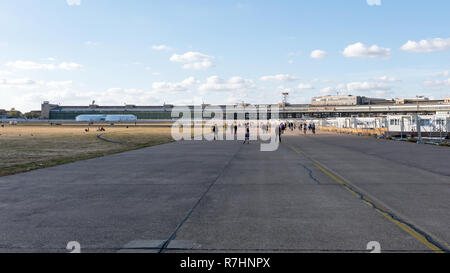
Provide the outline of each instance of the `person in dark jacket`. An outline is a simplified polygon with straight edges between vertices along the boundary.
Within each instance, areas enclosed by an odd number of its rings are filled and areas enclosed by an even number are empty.
[[[247,144],[251,144],[249,143],[250,139],[250,132],[249,128],[246,128],[246,130],[245,139],[243,144],[245,144],[247,141]]]
[[[282,128],[282,127],[281,123],[279,127],[278,125],[277,132],[278,137],[280,144],[281,142]]]

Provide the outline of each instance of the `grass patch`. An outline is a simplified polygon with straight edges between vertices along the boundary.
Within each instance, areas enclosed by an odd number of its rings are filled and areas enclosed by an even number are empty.
[[[145,126],[114,127],[104,126],[107,132],[97,132],[97,127],[91,125],[89,133],[84,131],[88,126],[72,125],[55,126],[41,125],[20,125],[18,126],[6,126],[0,129],[0,176],[9,175],[22,172],[64,164],[80,160],[89,159],[122,152],[139,149],[156,145],[172,142],[171,131],[171,127],[143,127]],[[124,143],[123,145],[107,142],[97,139],[97,135],[102,134],[103,137],[111,141]]]

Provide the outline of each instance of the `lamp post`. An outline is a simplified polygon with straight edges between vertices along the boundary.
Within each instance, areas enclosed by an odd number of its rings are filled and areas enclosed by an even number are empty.
[[[418,114],[419,108],[419,96],[416,96],[417,109],[416,112],[416,124],[418,136],[418,144],[422,144],[422,140],[421,127],[421,122],[420,118]]]

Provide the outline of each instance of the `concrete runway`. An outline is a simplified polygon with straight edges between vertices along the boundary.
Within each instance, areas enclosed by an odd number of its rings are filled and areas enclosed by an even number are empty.
[[[283,143],[276,152],[260,152],[257,141],[245,146],[240,141],[196,142],[178,142],[0,178],[0,252],[68,252],[65,248],[68,241],[79,241],[82,252],[338,252],[366,252],[367,242],[378,241],[383,252],[429,252],[436,248],[447,249],[450,242],[450,148],[380,140],[362,137],[329,135],[306,136],[289,133],[283,137]],[[362,194],[391,214],[387,217],[355,193]]]

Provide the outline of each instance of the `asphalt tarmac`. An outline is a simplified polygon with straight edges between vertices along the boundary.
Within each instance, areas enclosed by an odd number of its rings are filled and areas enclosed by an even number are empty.
[[[79,242],[82,252],[369,252],[366,245],[374,240],[380,244],[382,252],[417,252],[448,251],[450,242],[450,148],[397,142],[363,137],[323,134],[303,136],[295,132],[283,135],[283,142],[276,152],[261,152],[258,141],[244,145],[239,141],[189,141],[172,143],[0,178],[0,252],[70,252],[65,247],[70,240]]]

